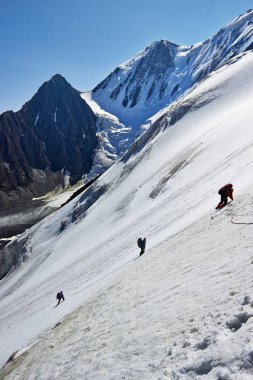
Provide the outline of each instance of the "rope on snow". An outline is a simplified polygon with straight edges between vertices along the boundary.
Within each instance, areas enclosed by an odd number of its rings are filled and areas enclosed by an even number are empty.
[[[233,217],[231,214],[231,223],[236,224],[251,225],[253,224],[253,222],[235,222],[233,221]]]

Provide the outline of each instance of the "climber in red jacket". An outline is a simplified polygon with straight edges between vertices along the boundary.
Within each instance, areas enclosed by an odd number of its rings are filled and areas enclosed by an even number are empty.
[[[228,196],[232,201],[233,199],[233,190],[234,192],[233,185],[231,184],[227,184],[221,188],[218,192],[218,193],[221,197],[221,200],[217,206],[216,209],[219,209],[227,205],[228,201]]]

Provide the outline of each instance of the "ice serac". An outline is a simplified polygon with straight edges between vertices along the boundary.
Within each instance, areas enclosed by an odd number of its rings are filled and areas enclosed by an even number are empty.
[[[97,145],[96,128],[96,117],[90,108],[80,96],[80,92],[73,88],[61,75],[57,74],[41,86],[36,94],[17,112],[7,111],[0,116],[0,203],[2,207],[9,204],[8,199],[24,200],[34,195],[42,195],[53,188],[62,181],[64,172],[69,172],[72,184],[92,168],[92,155]]]
[[[138,53],[131,59],[120,65],[103,81],[92,90],[92,98],[105,110],[115,115],[125,124],[136,128],[161,109],[176,100],[197,83],[204,79],[212,72],[226,63],[232,58],[243,52],[253,48],[253,10],[245,13],[220,30],[208,40],[191,46],[179,46],[168,41],[162,40],[154,43]]]

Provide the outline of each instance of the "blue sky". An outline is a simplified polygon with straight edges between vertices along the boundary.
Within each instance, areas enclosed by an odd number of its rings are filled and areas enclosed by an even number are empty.
[[[0,0],[0,49],[1,53],[0,66],[0,112],[11,109],[16,111],[28,100],[32,97],[42,83],[58,72],[62,75],[77,89],[83,91],[91,89],[107,76],[118,65],[131,57],[137,52],[156,40],[165,39],[181,45],[188,45],[202,41],[208,38],[223,26],[252,7],[252,0]]]

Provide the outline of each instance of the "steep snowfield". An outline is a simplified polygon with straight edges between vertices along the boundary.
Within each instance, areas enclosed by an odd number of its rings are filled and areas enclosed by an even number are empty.
[[[39,341],[27,356],[23,354],[13,366],[11,375],[7,376],[9,368],[0,375],[7,379],[157,379],[192,379],[209,373],[208,379],[222,379],[221,374],[228,375],[223,379],[252,379],[253,319],[246,320],[252,314],[252,309],[249,305],[241,306],[245,295],[251,294],[252,281],[251,246],[252,226],[240,225],[232,225],[229,221],[229,212],[239,213],[242,219],[242,206],[246,215],[253,197],[249,193],[237,199],[238,204],[218,215],[213,212],[201,219],[178,235],[171,237],[128,266],[122,278],[115,278],[116,285],[100,291],[98,296],[62,321],[57,327]],[[235,332],[226,327],[226,323],[236,323],[235,315],[248,322]],[[229,377],[231,373],[236,373],[238,377]],[[70,295],[66,302],[70,302]],[[248,190],[252,193],[252,187]]]
[[[9,379],[196,379],[250,379],[253,375],[252,365],[253,349],[253,310],[248,299],[252,294],[252,224],[232,224],[230,218],[239,223],[252,223],[253,181],[251,177],[253,166],[252,102],[253,98],[253,53],[245,53],[211,75],[189,94],[153,119],[161,132],[144,146],[135,144],[138,153],[128,154],[115,164],[84,194],[41,222],[19,238],[19,245],[25,244],[21,254],[27,259],[0,282],[0,331],[1,337],[0,358],[3,365],[12,352],[24,348],[15,359],[0,372],[0,378]],[[220,212],[214,209],[219,200],[218,189],[227,182],[233,183],[235,188],[235,200]],[[147,251],[140,259],[132,260],[139,255],[136,241],[139,236],[147,236]],[[64,290],[66,301],[54,309],[57,290]],[[66,221],[66,229],[60,232],[61,221]],[[25,347],[35,342],[34,346],[24,352]],[[46,331],[60,321],[59,325],[47,333]],[[145,135],[140,137],[139,142],[145,141]]]

